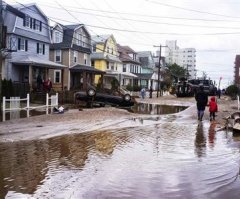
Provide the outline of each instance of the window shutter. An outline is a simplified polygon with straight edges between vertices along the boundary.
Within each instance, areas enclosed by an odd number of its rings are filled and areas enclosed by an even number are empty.
[[[25,40],[25,51],[28,51],[28,40]]]
[[[40,20],[40,31],[42,31],[42,22]]]
[[[20,50],[21,38],[18,38],[18,50]]]
[[[37,54],[39,54],[39,43],[37,43]]]
[[[33,26],[33,20],[34,19],[30,18],[30,26],[31,30]]]
[[[45,44],[43,44],[43,56],[45,53]]]
[[[36,19],[33,19],[33,28],[35,31],[36,25]]]
[[[23,26],[26,26],[26,16],[27,18],[26,14],[25,17],[23,19]]]

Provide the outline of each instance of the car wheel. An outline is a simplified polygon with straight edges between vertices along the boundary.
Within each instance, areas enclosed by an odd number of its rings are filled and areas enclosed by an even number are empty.
[[[91,88],[87,90],[87,95],[91,97],[95,96],[96,95],[96,91],[92,88]]]
[[[129,94],[125,94],[123,97],[124,101],[128,101],[127,102],[131,101],[131,96]]]

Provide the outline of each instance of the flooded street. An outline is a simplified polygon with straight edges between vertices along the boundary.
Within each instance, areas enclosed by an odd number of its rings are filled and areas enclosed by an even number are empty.
[[[239,137],[233,137],[232,132],[221,131],[217,132],[213,131],[215,126],[206,121],[199,125],[195,120],[184,121],[176,120],[176,115],[168,115],[161,119],[154,117],[140,117],[130,121],[121,121],[125,123],[141,123],[142,125],[88,132],[83,133],[73,128],[74,134],[33,141],[25,141],[0,144],[0,198],[84,198],[183,198],[187,199],[197,198],[238,199],[240,194],[239,185],[240,141]]]

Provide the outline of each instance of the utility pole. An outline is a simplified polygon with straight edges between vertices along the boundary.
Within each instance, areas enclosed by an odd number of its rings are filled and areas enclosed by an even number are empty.
[[[3,5],[2,0],[0,0],[0,103],[2,99],[2,91],[1,93],[2,89],[2,64],[3,60],[2,56],[3,42],[3,18],[2,14],[3,16]]]
[[[157,95],[157,99],[159,97],[160,87],[160,76],[161,62],[161,51],[162,47],[169,47],[167,46],[162,46],[160,43],[160,46],[155,46],[154,44],[154,47],[159,47],[159,51],[160,49],[159,54],[159,59],[158,74],[158,80]]]

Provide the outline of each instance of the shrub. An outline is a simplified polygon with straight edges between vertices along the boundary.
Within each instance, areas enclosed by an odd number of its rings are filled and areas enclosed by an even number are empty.
[[[231,98],[235,99],[237,95],[239,92],[239,88],[235,85],[230,85],[230,86],[226,88],[226,94],[230,96]]]

